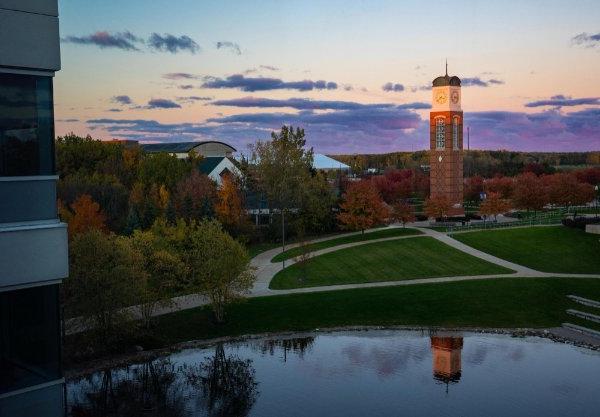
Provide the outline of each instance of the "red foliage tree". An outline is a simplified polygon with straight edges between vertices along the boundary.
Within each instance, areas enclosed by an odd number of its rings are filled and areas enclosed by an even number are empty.
[[[183,179],[177,184],[174,196],[175,209],[178,217],[186,219],[199,219],[205,217],[212,217],[214,214],[214,208],[217,197],[217,192],[215,183],[206,175],[199,173],[196,169],[189,176]]]
[[[343,202],[340,204],[341,212],[338,216],[342,228],[350,230],[360,230],[364,233],[365,229],[372,227],[378,224],[384,223],[389,214],[389,210],[383,202],[378,192],[372,185],[370,181],[359,181],[348,186],[346,193],[343,196]]]
[[[480,195],[484,189],[484,180],[482,176],[477,175],[472,177],[466,178],[464,182],[464,196],[465,200],[472,202],[480,201]]]
[[[547,201],[547,196],[545,187],[542,180],[533,173],[524,173],[515,177],[515,183],[512,201],[515,208],[537,211],[542,210]]]
[[[514,190],[514,181],[512,177],[508,177],[496,176],[498,177],[491,178],[484,181],[484,189],[486,193],[499,193],[502,198],[511,198]]]
[[[404,226],[408,223],[415,221],[415,211],[413,206],[408,203],[403,201],[400,201],[395,203],[392,207],[392,220],[399,222]]]
[[[593,200],[595,196],[594,188],[591,184],[579,182],[576,175],[569,173],[559,173],[542,177],[547,189],[547,202],[554,205],[567,208],[567,210],[572,206],[585,204]]]
[[[596,185],[600,185],[600,167],[592,167],[575,171],[574,173],[577,178],[579,182],[586,183],[590,184],[594,186]]]

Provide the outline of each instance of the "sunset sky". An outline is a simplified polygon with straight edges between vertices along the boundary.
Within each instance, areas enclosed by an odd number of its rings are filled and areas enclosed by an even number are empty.
[[[222,140],[247,153],[247,144],[266,138],[283,124],[305,127],[308,144],[323,154],[376,153],[427,148],[431,80],[444,72],[444,60],[448,59],[449,73],[463,79],[462,100],[466,126],[471,126],[471,148],[552,151],[600,150],[600,1],[521,1],[517,2],[435,1],[322,1],[60,0],[62,70],[55,77],[55,111],[57,136],[71,132],[103,139],[119,138],[153,142]]]

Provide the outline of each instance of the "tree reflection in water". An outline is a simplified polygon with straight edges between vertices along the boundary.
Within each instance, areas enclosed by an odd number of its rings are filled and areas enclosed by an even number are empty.
[[[219,417],[247,415],[255,402],[258,394],[254,368],[251,360],[242,360],[233,355],[226,356],[223,345],[217,345],[214,356],[205,359],[202,363],[194,365],[185,364],[177,367],[168,359],[161,359],[116,370],[107,370],[79,382],[77,392],[68,408],[70,417],[182,417],[190,415],[202,415]],[[193,398],[197,398],[197,409],[193,410]]]
[[[208,416],[246,416],[252,407],[258,394],[257,388],[258,384],[255,380],[255,371],[250,360],[242,360],[233,355],[225,356],[223,344],[218,344],[215,349],[214,357],[198,365],[184,365],[182,369],[187,381],[190,385],[200,390],[202,394],[199,399]]]
[[[252,344],[251,347],[258,347],[258,350],[263,354],[269,353],[272,357],[274,355],[277,349],[281,349],[283,353],[283,361],[287,362],[287,355],[288,351],[295,353],[302,359],[305,353],[311,349],[315,341],[315,337],[309,336],[311,337],[294,338],[267,340],[259,344]]]
[[[115,371],[111,370],[103,371],[100,377],[91,377],[87,380],[88,386],[81,389],[80,398],[76,398],[69,408],[71,417],[92,417],[109,416],[119,417],[123,416],[132,417],[142,416],[147,417],[177,417],[184,416],[185,405],[182,387],[176,383],[178,378],[174,365],[167,359],[156,360]]]

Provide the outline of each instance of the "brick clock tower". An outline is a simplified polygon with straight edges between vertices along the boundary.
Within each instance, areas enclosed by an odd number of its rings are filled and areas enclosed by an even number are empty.
[[[448,76],[446,64],[446,74],[433,80],[432,95],[432,110],[430,114],[430,193],[431,197],[445,196],[452,202],[452,208],[449,213],[450,216],[464,216],[463,197],[463,113],[461,109],[461,80],[455,76]]]

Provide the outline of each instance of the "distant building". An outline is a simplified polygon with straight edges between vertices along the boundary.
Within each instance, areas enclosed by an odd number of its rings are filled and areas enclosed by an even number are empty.
[[[330,171],[341,171],[349,174],[351,167],[326,155],[322,154],[314,154],[313,164],[313,168],[317,170]]]
[[[179,158],[186,158],[191,154],[203,157],[198,167],[200,171],[208,176],[220,186],[225,175],[229,175],[242,176],[241,172],[232,158],[236,149],[225,143],[217,141],[203,141],[201,142],[186,142],[172,143],[144,144],[140,145],[145,152],[150,153],[159,153],[164,152],[175,155]]]
[[[144,144],[140,145],[145,152],[152,153],[157,153],[164,152],[176,155],[179,158],[186,158],[191,153],[205,157],[227,157],[231,158],[236,151],[236,149],[225,143],[217,141],[199,141],[195,142],[162,143],[150,144]]]
[[[231,158],[227,157],[204,157],[201,161],[198,167],[200,171],[216,182],[219,187],[222,183],[223,177],[227,175],[233,175],[240,177],[242,173]]]
[[[31,416],[53,417],[64,416],[64,380],[62,376],[59,295],[59,284],[68,274],[68,255],[67,226],[58,220],[56,198],[56,182],[58,178],[55,167],[54,145],[53,76],[60,68],[59,29],[57,0],[0,0],[0,416],[20,417]]]

